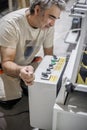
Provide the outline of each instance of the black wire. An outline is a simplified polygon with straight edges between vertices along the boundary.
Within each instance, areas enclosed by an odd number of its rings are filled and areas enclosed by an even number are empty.
[[[9,117],[11,117],[16,116],[21,114],[26,113],[28,112],[29,114],[29,110],[24,110],[26,111],[22,111],[17,113],[11,114],[0,116],[0,118]]]

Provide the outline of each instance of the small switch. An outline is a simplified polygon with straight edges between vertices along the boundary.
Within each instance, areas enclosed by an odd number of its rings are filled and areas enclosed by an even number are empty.
[[[53,64],[49,64],[49,69],[53,69]]]
[[[52,56],[54,57],[52,58],[57,59],[57,56],[55,55]]]
[[[46,78],[48,77],[48,74],[43,72],[42,71],[42,76]]]
[[[47,74],[51,74],[51,70],[49,69],[47,69],[46,72]]]
[[[54,65],[56,64],[56,61],[53,59],[51,59],[51,64]]]
[[[49,80],[50,76],[50,74],[45,73],[47,72],[42,72],[41,77],[42,80]]]

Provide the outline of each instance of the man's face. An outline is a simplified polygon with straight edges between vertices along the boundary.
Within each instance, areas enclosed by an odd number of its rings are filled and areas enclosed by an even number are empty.
[[[41,13],[40,14],[38,18],[39,28],[45,29],[50,27],[54,26],[55,22],[55,20],[59,18],[60,16],[61,11],[60,10],[57,6],[53,5],[52,7],[48,9]]]

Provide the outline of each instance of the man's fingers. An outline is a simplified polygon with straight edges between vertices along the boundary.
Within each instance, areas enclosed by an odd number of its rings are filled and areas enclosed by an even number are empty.
[[[30,82],[25,82],[26,86],[30,86],[34,84],[34,81]]]

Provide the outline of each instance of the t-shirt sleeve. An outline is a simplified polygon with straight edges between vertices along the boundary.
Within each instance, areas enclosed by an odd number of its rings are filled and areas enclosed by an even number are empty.
[[[49,48],[53,46],[54,36],[54,27],[52,27],[49,29],[48,30],[46,33],[45,39],[43,45],[44,48]]]
[[[7,47],[16,48],[17,42],[17,38],[18,40],[17,35],[16,29],[14,25],[11,21],[7,21],[2,19],[0,22],[0,46]]]

